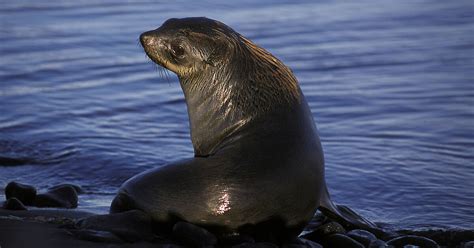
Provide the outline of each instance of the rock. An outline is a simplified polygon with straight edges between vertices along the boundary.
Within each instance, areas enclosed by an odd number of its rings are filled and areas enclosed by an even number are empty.
[[[177,240],[181,241],[187,245],[194,246],[200,246],[198,247],[207,246],[211,246],[216,244],[217,240],[216,236],[205,229],[187,222],[177,222],[173,227],[173,235]]]
[[[402,236],[389,240],[386,245],[393,246],[396,248],[401,248],[405,246],[406,245],[412,245],[419,246],[425,248],[435,248],[439,247],[437,243],[434,241],[430,239],[424,237],[412,235],[404,235],[406,236]]]
[[[338,233],[345,233],[346,231],[339,223],[335,222],[330,222],[320,226],[314,230],[308,233],[301,236],[301,238],[307,239],[313,241],[319,242],[321,241],[327,236]]]
[[[111,232],[119,237],[123,240],[130,242],[134,242],[143,240],[150,241],[154,239],[154,234],[153,234],[151,217],[144,212],[139,210],[132,210],[114,214],[96,215],[81,219],[75,223],[75,229],[87,229]]]
[[[234,248],[277,248],[279,247],[275,244],[267,242],[249,243],[246,243],[248,242],[237,245],[231,247]]]
[[[464,243],[465,244],[461,247],[466,248],[474,248],[474,241],[471,241]]]
[[[307,225],[305,226],[304,231],[309,232],[307,231],[312,231],[316,229],[320,226],[328,222],[328,218],[318,211],[313,217]]]
[[[34,161],[28,158],[24,158],[6,157],[0,156],[0,166],[13,166],[24,165],[30,163],[34,163]]]
[[[166,243],[168,244],[154,244],[153,248],[187,248],[185,247],[180,245],[169,243],[170,244]]]
[[[32,205],[35,199],[37,192],[35,187],[28,185],[15,182],[11,182],[6,186],[5,191],[6,200],[8,200],[13,197],[17,198],[21,202],[26,205]]]
[[[66,187],[69,186],[75,189],[76,193],[78,194],[82,194],[84,193],[83,189],[79,186],[74,184],[64,183],[65,184],[61,184],[53,186],[48,189],[48,191],[52,191],[57,189],[60,188]]]
[[[303,244],[299,244],[294,243],[290,244],[285,244],[280,247],[284,248],[306,248],[307,246]]]
[[[388,248],[388,246],[385,241],[378,239],[373,241],[369,244],[368,248]]]
[[[285,248],[321,248],[323,247],[319,244],[315,242],[302,238],[295,238],[284,244],[280,247]]]
[[[306,245],[307,248],[323,248],[323,246],[318,243],[316,243],[316,242],[305,239],[300,239],[302,240],[304,245]]]
[[[237,245],[243,243],[255,243],[255,242],[254,238],[248,235],[242,234],[237,234],[235,235],[226,235],[219,237],[219,244],[221,245],[230,246]]]
[[[430,229],[426,230],[398,230],[397,232],[403,235],[412,235],[425,237],[435,241],[438,245],[448,247],[459,247],[463,243],[474,240],[474,230],[447,229]],[[396,236],[391,238],[399,236],[399,235]]]
[[[19,200],[15,197],[11,197],[11,198],[6,201],[5,201],[3,206],[5,209],[12,210],[27,210],[27,209],[20,200]]]
[[[373,241],[377,240],[377,237],[373,234],[365,230],[359,229],[355,229],[350,231],[346,234],[346,235],[357,241],[362,244],[366,247],[368,247]]]
[[[403,248],[421,248],[419,246],[411,245],[407,245],[403,246]]]
[[[325,242],[325,247],[335,247],[354,248],[366,248],[362,244],[351,238],[343,234],[338,233],[334,234],[333,234],[326,239]]]
[[[76,208],[78,204],[78,196],[76,190],[71,186],[66,186],[58,187],[49,191],[46,193],[37,195],[34,202],[34,206],[42,208],[43,207],[47,207],[70,208]]]
[[[89,229],[86,229],[82,230],[76,230],[72,231],[73,235],[80,239],[85,240],[96,242],[113,243],[123,243],[124,241],[122,240],[114,234],[110,232],[106,231],[93,230]]]

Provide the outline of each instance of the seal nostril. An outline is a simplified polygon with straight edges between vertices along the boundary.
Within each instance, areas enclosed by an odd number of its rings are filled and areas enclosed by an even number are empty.
[[[140,36],[140,41],[143,47],[144,46],[161,46],[162,40],[161,38],[151,31],[147,31],[149,32],[142,33]]]
[[[150,35],[146,33],[142,33],[140,36],[140,41],[142,45],[144,45],[148,44],[151,37]]]

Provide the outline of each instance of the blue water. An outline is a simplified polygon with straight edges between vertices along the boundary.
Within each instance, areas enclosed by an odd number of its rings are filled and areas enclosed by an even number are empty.
[[[474,1],[448,1],[341,1],[239,1],[214,3],[207,0],[198,4],[193,1],[54,1],[16,0],[2,3],[0,9],[0,156],[26,160],[24,165],[0,166],[0,191],[11,180],[36,185],[41,191],[52,185],[67,182],[82,185],[86,192],[80,199],[80,209],[104,213],[119,186],[128,178],[146,169],[193,155],[186,109],[180,87],[174,74],[162,75],[146,57],[138,42],[139,33],[158,27],[169,17],[205,16],[223,21],[274,54],[293,70],[309,103],[319,128],[326,157],[326,176],[333,199],[354,209],[373,221],[385,223],[398,228],[435,227],[474,228]]]

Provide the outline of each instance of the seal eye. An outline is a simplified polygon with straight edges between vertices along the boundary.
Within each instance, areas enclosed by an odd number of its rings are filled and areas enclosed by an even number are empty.
[[[172,44],[171,47],[172,54],[176,57],[181,58],[184,56],[185,50],[180,44]]]

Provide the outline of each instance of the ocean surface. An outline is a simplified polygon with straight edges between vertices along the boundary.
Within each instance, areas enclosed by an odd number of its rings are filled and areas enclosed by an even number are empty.
[[[80,196],[79,209],[105,214],[118,187],[128,178],[147,169],[193,156],[186,106],[176,75],[160,72],[146,56],[138,42],[139,33],[159,27],[166,19],[173,17],[204,16],[221,20],[275,55],[293,70],[299,81],[317,123],[325,152],[327,181],[334,201],[349,206],[371,220],[397,228],[474,228],[474,2],[470,0],[446,1],[409,0],[313,1],[200,1],[158,1],[94,0],[58,1],[15,0],[1,2],[0,7],[0,158],[0,195],[8,182],[13,180],[34,185],[40,190],[62,183],[74,183],[82,186],[87,193]]]

